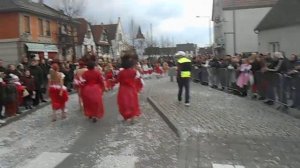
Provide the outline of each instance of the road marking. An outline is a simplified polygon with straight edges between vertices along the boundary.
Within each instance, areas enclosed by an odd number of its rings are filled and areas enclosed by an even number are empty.
[[[104,158],[103,157],[101,164],[96,168],[135,168],[135,165],[138,160],[138,158],[134,156],[108,156]]]
[[[234,165],[220,164],[212,164],[213,168],[246,168],[244,166],[238,165]]]
[[[67,158],[70,154],[71,153],[54,153],[44,152],[38,156],[33,160],[32,160],[25,166],[22,168],[54,168]]]

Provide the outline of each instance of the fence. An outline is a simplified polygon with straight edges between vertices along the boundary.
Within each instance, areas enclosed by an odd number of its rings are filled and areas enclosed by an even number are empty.
[[[285,74],[278,73],[272,72],[255,72],[253,74],[254,82],[251,86],[247,88],[249,92],[250,89],[252,93],[257,93],[261,97],[265,98],[270,101],[279,103],[282,107],[286,107],[292,104],[294,105],[291,107],[300,107],[300,75],[289,76]],[[242,91],[236,84],[236,82],[240,73],[237,69],[219,68],[214,68],[199,66],[193,66],[192,73],[192,77],[193,81],[199,82],[205,85],[209,85],[213,87],[221,89],[228,92],[235,91],[233,92],[241,93]]]

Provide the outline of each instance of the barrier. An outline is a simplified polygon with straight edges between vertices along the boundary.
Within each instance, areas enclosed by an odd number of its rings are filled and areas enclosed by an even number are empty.
[[[285,108],[293,103],[292,107],[300,107],[300,75],[289,76],[285,74],[278,73],[272,72],[254,72],[253,75],[254,83],[249,87],[247,89],[254,93],[258,95],[263,99],[265,99],[271,102],[275,102],[279,104]],[[201,66],[193,66],[192,72],[192,76],[193,80],[199,82],[206,83],[210,86],[221,89],[228,92],[232,92],[232,91],[240,93],[242,88],[236,87],[236,82],[240,73],[237,69],[219,68],[213,68]]]

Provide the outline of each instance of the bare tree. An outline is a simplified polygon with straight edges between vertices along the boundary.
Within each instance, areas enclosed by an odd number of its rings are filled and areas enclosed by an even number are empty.
[[[55,2],[57,8],[64,11],[65,14],[71,17],[77,17],[81,16],[85,9],[87,2],[87,0],[56,0],[56,4]]]

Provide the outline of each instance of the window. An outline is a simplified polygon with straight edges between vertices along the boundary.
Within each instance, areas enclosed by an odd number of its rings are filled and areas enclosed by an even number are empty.
[[[272,53],[280,51],[280,43],[278,42],[270,42],[269,44],[270,48],[270,52]]]
[[[43,20],[42,19],[38,19],[39,31],[40,35],[43,36],[44,34],[43,24]]]
[[[47,36],[51,36],[50,25],[50,21],[46,21],[46,34]]]
[[[24,16],[24,29],[25,33],[30,33],[30,17],[28,16]]]

